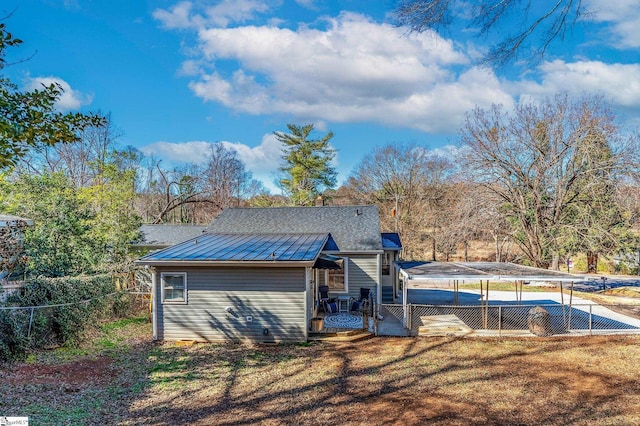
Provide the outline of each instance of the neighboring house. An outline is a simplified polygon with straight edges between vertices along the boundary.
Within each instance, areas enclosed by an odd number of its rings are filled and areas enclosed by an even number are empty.
[[[176,340],[187,339],[213,341],[238,340],[295,342],[307,340],[311,319],[317,315],[319,305],[318,286],[329,285],[331,296],[358,297],[361,288],[369,288],[378,304],[382,301],[383,284],[389,286],[388,293],[393,294],[394,283],[393,263],[398,257],[401,245],[397,234],[381,234],[377,206],[329,206],[323,207],[243,208],[224,210],[207,228],[206,233],[183,243],[144,256],[136,263],[151,267],[153,275],[153,320],[154,340]]]
[[[205,230],[207,226],[203,225],[173,224],[146,224],[139,227],[140,238],[131,245],[132,249],[144,251],[144,255],[150,251],[165,248],[174,245],[201,235]]]
[[[131,244],[130,248],[132,255],[141,256],[168,247],[172,246],[202,235],[207,226],[203,225],[175,224],[146,224],[139,227],[139,238]],[[137,291],[147,293],[151,291],[152,285],[151,281],[152,277],[148,270],[144,269],[138,269],[135,274],[135,286]]]
[[[12,215],[0,214],[0,279],[4,278],[8,275],[8,271],[3,266],[3,260],[10,263],[22,254],[22,245],[24,238],[23,230],[28,226],[33,226],[34,222],[32,220]],[[4,255],[7,259],[2,259]]]

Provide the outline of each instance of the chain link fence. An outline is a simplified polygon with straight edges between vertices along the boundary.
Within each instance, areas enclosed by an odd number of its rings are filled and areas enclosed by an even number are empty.
[[[0,361],[9,361],[21,358],[34,349],[51,348],[77,338],[87,324],[92,323],[106,315],[128,315],[133,312],[146,311],[149,298],[148,294],[135,292],[118,291],[84,300],[67,303],[32,306],[0,306]]]
[[[377,310],[387,324],[378,323],[378,335],[400,335],[396,328],[402,327],[407,335],[466,335],[470,334],[493,335],[554,335],[571,333],[576,334],[640,334],[640,305],[615,305],[575,304],[571,306],[554,304],[540,305],[500,305],[478,306],[421,305],[411,304],[403,305],[381,304]]]

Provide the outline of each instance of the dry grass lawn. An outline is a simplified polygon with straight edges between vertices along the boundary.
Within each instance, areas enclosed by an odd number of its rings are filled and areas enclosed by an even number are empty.
[[[0,374],[3,397],[0,401],[0,415],[29,415],[33,424],[141,424],[164,425],[184,424],[221,425],[260,424],[365,424],[369,425],[406,424],[590,424],[640,424],[640,336],[506,339],[398,338],[378,338],[357,343],[336,345],[327,343],[303,345],[264,346],[196,344],[192,346],[171,344],[157,345],[148,342],[151,326],[133,321],[101,332],[82,348],[39,355],[26,363],[3,368]]]

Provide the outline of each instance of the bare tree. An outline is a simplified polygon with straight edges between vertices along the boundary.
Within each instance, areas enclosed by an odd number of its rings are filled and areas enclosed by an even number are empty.
[[[490,39],[496,34],[498,40],[489,50],[483,58],[483,63],[501,66],[514,59],[520,54],[534,63],[542,59],[552,43],[558,39],[562,40],[566,34],[587,12],[581,0],[554,0],[547,2],[528,0],[478,0],[474,2],[466,2],[459,0],[399,0],[396,12],[398,22],[416,32],[431,30],[438,32],[448,29],[459,21],[464,21],[468,29],[476,30],[478,36]]]
[[[445,183],[449,177],[451,165],[448,161],[419,146],[411,145],[390,145],[376,149],[365,157],[357,167],[345,186],[350,189],[351,197],[357,202],[374,203],[379,206],[381,217],[381,225],[383,229],[399,232],[403,241],[405,258],[423,258],[426,254],[425,242],[430,242],[431,255],[435,257],[438,231],[443,224],[440,211],[445,199]],[[345,195],[346,189],[341,189],[340,192]]]
[[[540,104],[520,104],[513,114],[505,113],[499,105],[487,110],[477,109],[469,115],[462,131],[462,140],[467,147],[464,163],[472,178],[497,196],[506,215],[512,236],[529,260],[537,266],[548,267],[554,258],[568,251],[611,252],[620,243],[620,234],[630,227],[611,193],[625,177],[638,172],[636,138],[623,139],[614,123],[613,116],[600,99],[586,97],[571,103],[565,94]]]
[[[102,166],[121,157],[125,157],[125,151],[120,156],[117,150],[117,140],[123,133],[113,125],[109,114],[102,125],[85,127],[79,134],[78,140],[74,142],[43,147],[37,150],[33,150],[20,164],[20,168],[31,173],[56,172],[63,172],[69,177],[75,188],[81,188],[90,186],[95,178],[100,175]]]
[[[153,180],[148,184],[147,205],[153,204],[153,223],[167,222],[186,223],[208,223],[220,213],[225,208],[244,205],[247,200],[265,191],[261,183],[253,179],[251,173],[246,171],[244,164],[239,160],[235,151],[227,148],[222,144],[212,144],[204,167],[193,164],[176,167],[171,171],[163,170],[158,162],[148,174]]]

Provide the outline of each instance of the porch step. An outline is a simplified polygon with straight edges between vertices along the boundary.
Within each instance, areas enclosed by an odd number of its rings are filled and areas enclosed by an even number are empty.
[[[313,332],[309,333],[308,341],[317,341],[332,342],[336,343],[341,342],[355,342],[365,340],[374,337],[374,333],[364,330],[346,330],[348,331],[332,332]]]

